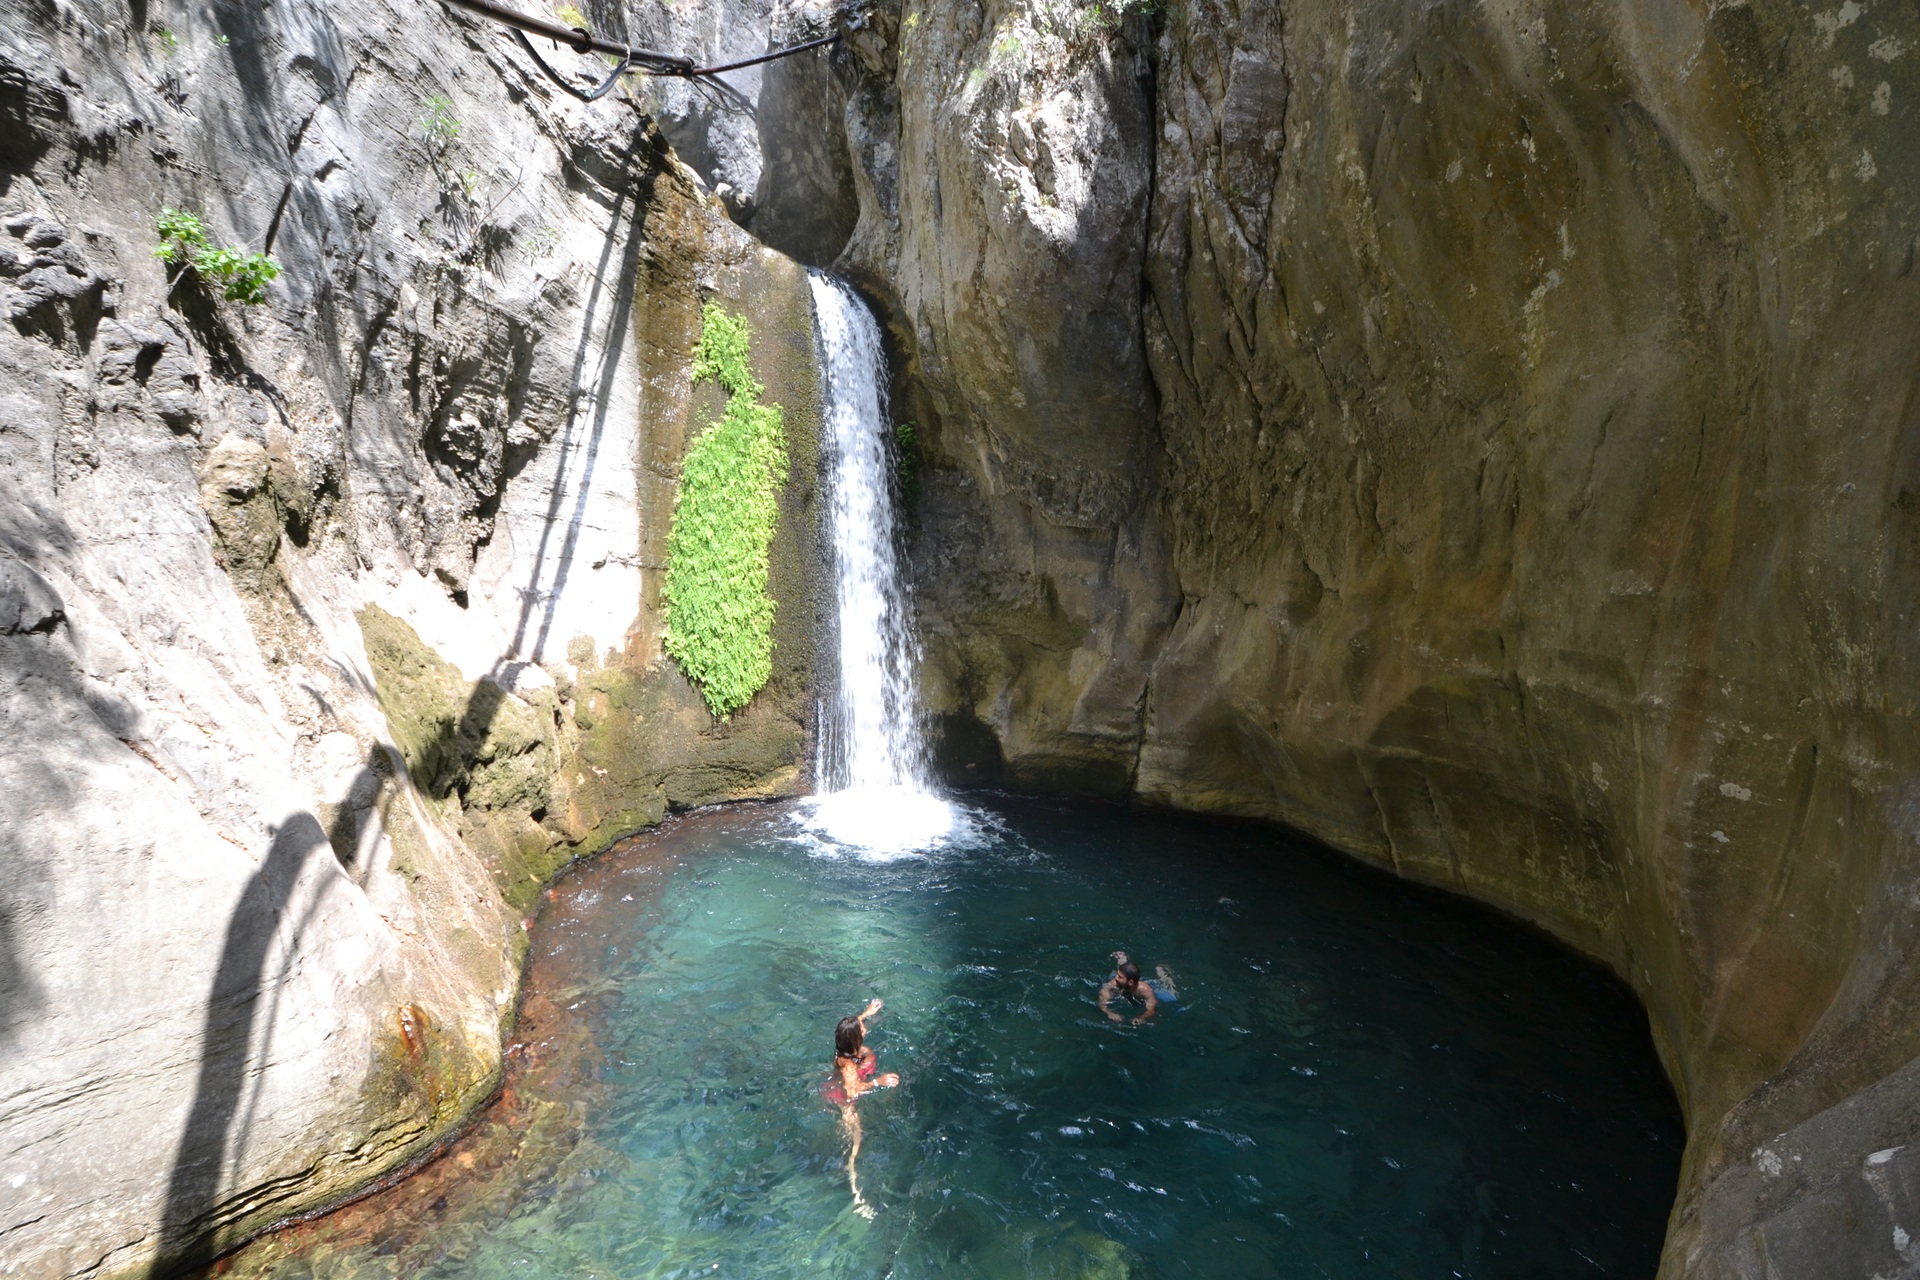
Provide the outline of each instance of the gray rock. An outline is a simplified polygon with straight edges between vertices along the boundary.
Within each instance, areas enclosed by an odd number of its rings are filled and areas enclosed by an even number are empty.
[[[832,70],[835,53],[818,50],[769,64],[764,70],[759,116],[762,168],[755,199],[754,234],[764,242],[812,266],[828,267],[843,253],[861,214],[845,121],[846,90]],[[770,17],[773,44],[785,46],[832,34],[841,24],[833,5],[822,0],[783,0]]]
[[[1920,1204],[1893,1149],[1911,1141],[1898,1109],[1845,1103],[1906,1069],[1920,1044],[1911,787],[1912,574],[1892,548],[1911,544],[1920,208],[1920,20],[1909,6],[1813,11],[1775,0],[1707,9],[1639,4],[1379,6],[1194,0],[1156,24],[1075,36],[1055,4],[918,8],[887,57],[845,58],[809,129],[843,124],[861,216],[838,260],[887,310],[902,354],[897,413],[918,420],[928,456],[914,553],[929,697],[948,760],[962,777],[1128,792],[1158,804],[1279,819],[1395,869],[1505,906],[1608,962],[1641,993],[1689,1118],[1690,1146],[1662,1275],[1907,1275]],[[1778,1134],[1802,1134],[1800,1180],[1772,1183],[1754,1153]]]
[[[0,556],[0,636],[48,634],[67,620],[60,596],[45,579],[29,565],[7,556]]]
[[[21,243],[11,251],[0,246],[0,276],[8,279],[7,315],[17,328],[30,331],[56,321],[48,315],[57,308],[65,310],[68,324],[86,325],[95,320],[106,282],[96,275],[82,250],[69,240],[64,225],[36,213],[23,211],[5,219],[6,232]]]
[[[796,589],[782,618],[779,686],[721,727],[659,651],[657,541],[694,407],[685,385],[702,295],[749,314],[766,381],[786,398],[797,476],[811,476],[811,370],[782,363],[805,343],[804,278],[734,228],[641,113],[618,96],[588,110],[563,97],[499,31],[434,6],[400,26],[368,6],[222,7],[168,14],[170,39],[87,0],[18,10],[0,29],[0,501],[0,1045],[0,1271],[38,1276],[125,1275],[198,1262],[279,1218],[335,1200],[427,1149],[493,1087],[524,946],[523,912],[558,865],[659,818],[667,805],[789,792],[800,782],[812,614]],[[285,267],[260,307],[242,307],[151,256],[161,206],[198,211],[216,244],[270,253]],[[658,34],[675,48],[760,51],[766,34],[713,26]],[[796,482],[780,549],[789,577],[808,561],[809,487]],[[591,674],[569,667],[570,645],[595,658]]]
[[[749,225],[755,211],[752,195],[762,178],[762,148],[758,117],[763,71],[757,66],[717,77],[721,85],[671,78],[647,80],[638,96],[682,159],[722,198],[729,216],[742,225]],[[757,57],[769,49],[769,31],[774,0],[694,0],[671,7],[646,5],[633,14],[608,14],[614,25],[624,26],[635,43],[692,58],[698,66],[713,66]],[[724,186],[736,193],[730,200],[721,190]]]

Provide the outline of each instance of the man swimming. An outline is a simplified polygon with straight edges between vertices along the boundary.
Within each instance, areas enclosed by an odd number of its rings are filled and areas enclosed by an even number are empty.
[[[1136,1025],[1153,1017],[1161,1004],[1177,1001],[1177,993],[1171,972],[1163,965],[1157,966],[1155,979],[1151,982],[1142,980],[1139,968],[1122,950],[1111,953],[1118,966],[1116,973],[1099,989],[1098,1006],[1112,1022],[1120,1023],[1124,1019],[1109,1006],[1115,996],[1144,1003],[1144,1011],[1132,1020]]]

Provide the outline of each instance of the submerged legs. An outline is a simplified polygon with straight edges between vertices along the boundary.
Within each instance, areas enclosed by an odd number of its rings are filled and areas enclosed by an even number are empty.
[[[850,1102],[840,1106],[842,1125],[850,1141],[850,1147],[847,1165],[848,1180],[855,1211],[868,1219],[873,1219],[876,1213],[862,1195],[857,1180],[857,1157],[862,1143],[863,1133],[862,1123],[856,1106]]]

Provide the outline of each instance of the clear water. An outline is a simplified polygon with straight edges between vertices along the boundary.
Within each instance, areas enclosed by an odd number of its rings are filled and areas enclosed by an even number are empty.
[[[1652,1277],[1677,1174],[1683,1134],[1639,1009],[1619,984],[1539,936],[1459,900],[1398,883],[1272,830],[1060,803],[999,799],[975,815],[976,844],[920,859],[878,862],[836,850],[805,831],[791,806],[735,808],[684,817],[570,876],[536,928],[525,1017],[503,1099],[447,1157],[389,1192],[258,1244],[225,1264],[229,1274],[286,1277],[1249,1277]],[[869,1042],[904,1085],[860,1100],[866,1136],[857,1171],[875,1218],[852,1211],[840,1117],[820,1099],[834,1021],[876,995],[887,1001]],[[1175,972],[1180,1001],[1144,1026],[1110,1024],[1094,1005],[1115,947]]]
[[[842,844],[898,855],[935,848],[956,835],[956,811],[931,789],[921,751],[913,673],[917,657],[894,537],[895,526],[884,366],[878,325],[869,309],[843,282],[816,272],[810,278],[819,361],[825,395],[823,436],[837,610],[837,679],[835,693],[821,718],[819,775],[823,794],[807,803],[814,829]]]

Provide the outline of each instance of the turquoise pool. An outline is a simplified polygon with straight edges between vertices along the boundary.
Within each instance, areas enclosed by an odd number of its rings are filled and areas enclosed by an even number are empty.
[[[288,1277],[1012,1277],[1652,1277],[1678,1172],[1684,1133],[1637,1003],[1615,980],[1533,932],[1457,898],[1399,883],[1274,829],[1071,803],[995,797],[972,800],[972,836],[935,855],[875,864],[806,834],[791,806],[747,806],[683,816],[567,877],[536,927],[525,1018],[504,1097],[444,1159],[392,1190],[259,1243],[217,1268],[222,1274]],[[869,1042],[903,1086],[864,1098],[859,1180],[874,1217],[854,1211],[842,1120],[821,1098],[835,1022],[874,995],[887,1003]],[[1094,1004],[1115,948],[1172,971],[1180,1000],[1147,1024],[1109,1022]]]

